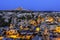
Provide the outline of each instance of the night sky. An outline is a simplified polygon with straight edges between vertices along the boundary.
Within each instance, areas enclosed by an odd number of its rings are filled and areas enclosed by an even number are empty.
[[[60,0],[0,0],[0,10],[11,10],[15,9],[19,7],[21,7],[25,9],[31,10],[35,10],[46,11],[60,11]]]

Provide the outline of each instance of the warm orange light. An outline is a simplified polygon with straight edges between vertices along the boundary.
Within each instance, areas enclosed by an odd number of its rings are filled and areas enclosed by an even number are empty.
[[[41,24],[41,19],[39,17],[37,20],[38,25],[40,22]]]
[[[22,30],[29,30],[29,28],[25,28]]]
[[[37,19],[37,20],[38,25],[39,23],[44,22],[44,18],[39,15]]]
[[[21,30],[23,30],[23,26],[21,24],[20,29]]]
[[[39,15],[37,19],[37,22],[38,24],[41,23],[41,16]]]
[[[54,22],[54,18],[49,16],[48,16],[46,21],[53,23]]]
[[[57,21],[60,22],[60,16]]]
[[[0,40],[1,40],[5,37],[0,36]]]
[[[17,36],[15,35],[11,35],[8,37],[13,38],[17,38]]]
[[[35,26],[37,26],[37,24],[35,20],[29,20],[29,23]]]
[[[60,38],[55,38],[55,40],[60,40]]]
[[[11,38],[17,39],[15,38],[21,38],[17,35],[10,35],[6,37]]]
[[[56,32],[60,33],[60,26],[56,26],[56,30],[55,28]]]
[[[5,33],[11,35],[16,33],[17,31],[13,29],[10,30]]]
[[[30,39],[32,37],[30,35],[26,35],[26,39]]]
[[[48,34],[48,28],[46,27],[45,26],[44,35]]]

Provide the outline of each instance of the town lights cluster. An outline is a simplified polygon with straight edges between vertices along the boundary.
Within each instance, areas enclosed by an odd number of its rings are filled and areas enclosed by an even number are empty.
[[[40,37],[40,35],[42,35],[43,38],[43,35],[49,35],[50,31],[55,30],[53,31],[54,33],[60,33],[60,13],[57,13],[57,12],[56,13],[55,12],[50,12],[50,13],[49,12],[26,12],[24,11],[24,12],[18,11],[16,12],[16,11],[8,11],[6,12],[6,11],[2,11],[2,12],[0,12],[0,18],[2,19],[0,20],[0,31],[2,31],[0,35],[0,39],[2,40],[4,38],[22,39],[22,40],[25,40],[26,39],[26,40],[32,40],[32,38],[34,38],[37,35]],[[51,27],[53,27],[52,29]],[[41,33],[43,33],[41,34]],[[42,34],[44,34],[42,35]]]

